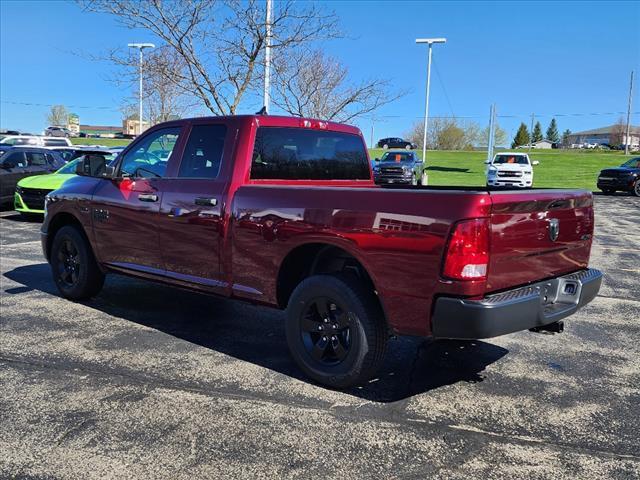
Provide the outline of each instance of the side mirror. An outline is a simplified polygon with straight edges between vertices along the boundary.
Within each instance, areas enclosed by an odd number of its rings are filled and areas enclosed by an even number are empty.
[[[103,178],[107,177],[106,161],[104,157],[100,155],[86,155],[80,160],[76,166],[76,175],[83,176]]]
[[[374,158],[375,163],[376,162],[379,162],[380,160],[380,158]]]
[[[491,161],[487,160],[486,161],[485,159],[484,164],[489,165],[487,164],[491,164]]]
[[[539,165],[540,162],[538,161],[532,161],[532,165]]]

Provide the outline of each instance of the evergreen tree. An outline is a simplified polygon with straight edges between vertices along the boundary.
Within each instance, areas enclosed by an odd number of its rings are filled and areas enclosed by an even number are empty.
[[[524,123],[521,123],[519,127],[512,143],[512,148],[523,145],[527,145],[530,140],[530,136],[527,127]]]
[[[532,134],[532,142],[537,142],[543,140],[543,137],[541,125],[539,121],[537,121],[534,127]]]
[[[564,147],[568,147],[569,145],[569,137],[571,134],[572,133],[571,130],[567,129],[563,132],[562,137],[562,144]]]
[[[560,140],[559,135],[555,118],[552,118],[552,119],[546,132],[546,137],[549,141],[553,143],[556,143]]]

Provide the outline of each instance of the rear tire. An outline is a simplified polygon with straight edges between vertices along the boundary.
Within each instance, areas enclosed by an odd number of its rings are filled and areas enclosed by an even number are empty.
[[[80,300],[92,297],[98,294],[102,288],[105,277],[98,266],[88,241],[83,233],[77,227],[69,225],[61,228],[55,235],[51,250],[50,261],[53,277],[57,287],[63,297],[73,300]]]
[[[411,150],[412,148],[410,144],[409,144],[405,146],[406,151],[407,150]]]
[[[373,292],[368,291],[357,278],[349,275],[316,275],[303,280],[292,293],[287,310],[286,333],[288,346],[295,362],[305,374],[320,384],[333,388],[342,389],[362,384],[375,375],[383,362],[388,335],[380,306]]]
[[[639,180],[635,182],[634,187],[632,192],[635,196],[640,197],[640,180]]]
[[[389,149],[389,145],[385,143],[386,144],[383,144],[382,148],[385,150]]]

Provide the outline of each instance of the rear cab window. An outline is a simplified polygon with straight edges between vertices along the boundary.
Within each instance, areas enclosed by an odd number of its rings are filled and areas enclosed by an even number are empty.
[[[354,134],[324,130],[284,127],[259,127],[255,139],[250,178],[254,180],[370,180],[370,173],[366,150],[362,138]]]

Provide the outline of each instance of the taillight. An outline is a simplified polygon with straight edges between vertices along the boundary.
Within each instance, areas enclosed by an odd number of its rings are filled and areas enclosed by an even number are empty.
[[[486,278],[489,259],[489,247],[490,227],[488,218],[482,218],[462,221],[456,224],[449,239],[444,264],[443,275],[448,278],[460,280],[480,280]]]

